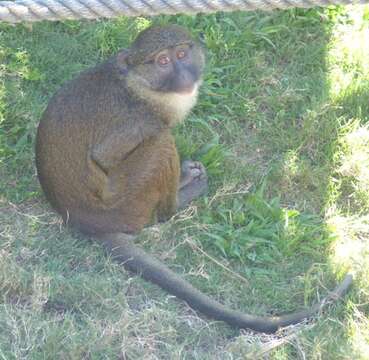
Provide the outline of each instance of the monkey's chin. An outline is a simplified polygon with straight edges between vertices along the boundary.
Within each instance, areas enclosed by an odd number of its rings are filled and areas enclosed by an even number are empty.
[[[200,86],[199,82],[195,82],[191,87],[189,87],[182,89],[181,90],[176,92],[178,95],[187,96],[191,97],[197,94],[199,86]]]

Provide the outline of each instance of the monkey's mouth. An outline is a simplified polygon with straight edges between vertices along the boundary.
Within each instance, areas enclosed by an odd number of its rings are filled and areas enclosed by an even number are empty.
[[[186,96],[191,96],[195,95],[199,87],[199,82],[196,82],[188,86],[184,87],[181,88],[176,91],[178,94]]]
[[[184,96],[190,96],[195,94],[201,82],[201,78],[196,73],[192,73],[189,71],[183,71],[177,75],[174,74],[167,77],[162,80],[161,84],[158,84],[156,91],[167,93],[171,93]]]
[[[195,85],[191,85],[193,86],[186,87],[179,90],[176,92],[182,95],[192,95],[195,91],[195,87],[196,89]]]

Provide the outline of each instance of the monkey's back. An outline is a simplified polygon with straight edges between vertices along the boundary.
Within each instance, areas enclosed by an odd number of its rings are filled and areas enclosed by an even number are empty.
[[[167,207],[173,212],[173,193],[177,191],[179,172],[179,164],[174,142],[168,129],[138,145],[121,164],[110,172],[107,179],[90,160],[91,149],[125,123],[130,123],[128,127],[134,125],[135,120],[146,114],[139,114],[143,107],[137,107],[137,99],[130,97],[122,83],[114,74],[115,68],[108,62],[82,74],[61,88],[51,100],[40,122],[36,142],[36,165],[40,182],[46,196],[52,205],[63,217],[65,221],[77,226],[82,230],[89,233],[124,232],[137,232],[149,222],[158,207]],[[114,196],[108,201],[103,201],[99,195],[105,187],[114,187]],[[127,142],[130,135],[127,131]]]

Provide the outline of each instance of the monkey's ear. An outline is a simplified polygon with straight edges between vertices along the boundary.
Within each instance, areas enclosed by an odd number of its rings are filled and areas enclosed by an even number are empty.
[[[123,49],[119,51],[116,57],[117,59],[117,63],[119,70],[122,74],[126,74],[128,70],[128,58],[130,53],[129,49]]]

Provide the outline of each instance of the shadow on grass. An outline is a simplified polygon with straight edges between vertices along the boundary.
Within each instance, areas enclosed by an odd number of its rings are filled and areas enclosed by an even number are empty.
[[[340,108],[336,111],[338,116],[343,116],[348,119],[359,119],[361,124],[367,124],[369,121],[369,81],[359,82],[359,85],[349,89],[343,96],[339,98],[337,106]]]

